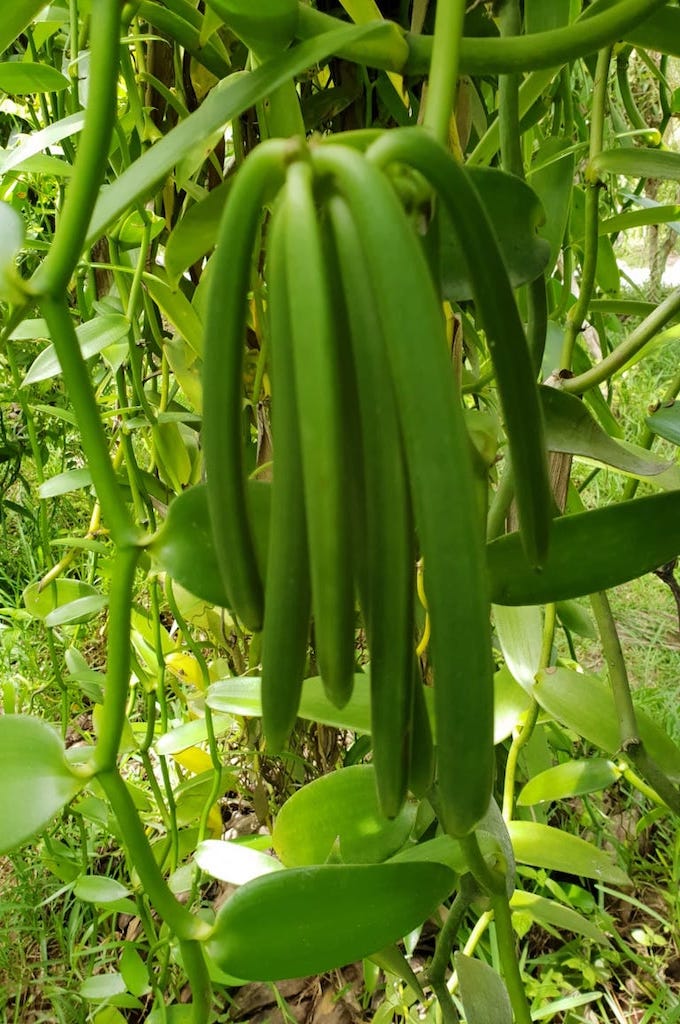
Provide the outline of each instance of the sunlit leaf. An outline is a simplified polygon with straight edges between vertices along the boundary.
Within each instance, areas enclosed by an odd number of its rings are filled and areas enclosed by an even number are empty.
[[[272,837],[275,851],[282,862],[291,867],[325,863],[336,844],[340,857],[347,863],[373,863],[385,860],[405,843],[415,819],[416,806],[407,802],[394,820],[385,818],[379,809],[374,768],[370,765],[355,765],[328,774],[303,787],[287,800],[276,817]]]
[[[625,872],[616,865],[610,855],[592,844],[573,834],[537,822],[527,821],[510,821],[508,825],[516,860],[521,863],[605,882],[618,886],[626,886],[632,883]]]
[[[75,774],[65,760],[63,745],[56,734],[48,724],[39,719],[17,715],[0,715],[0,819],[2,826],[0,833],[0,853],[7,853],[25,842],[49,823],[53,816],[80,791],[86,779]]]
[[[518,805],[528,805],[563,799],[599,791],[608,787],[620,778],[620,772],[611,761],[600,758],[588,758],[569,761],[546,770],[533,777],[523,788],[517,798]]]

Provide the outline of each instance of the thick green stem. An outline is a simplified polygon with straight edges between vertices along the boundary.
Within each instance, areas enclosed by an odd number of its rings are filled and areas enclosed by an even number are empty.
[[[500,138],[501,165],[504,170],[523,178],[524,170],[521,146],[519,99],[520,76],[516,73],[499,75],[498,92],[498,114]],[[502,38],[511,38],[519,35],[521,28],[521,14],[518,0],[504,0],[498,14],[498,22]]]
[[[598,243],[598,218],[600,181],[588,180],[585,203],[583,256],[578,300],[569,311],[565,331],[561,359],[562,368],[570,370],[575,341],[582,328],[594,290],[597,265]],[[611,51],[609,47],[599,52],[593,88],[591,115],[589,156],[590,161],[601,152],[603,145],[605,111]]]
[[[606,357],[587,371],[577,376],[561,381],[561,388],[569,393],[581,394],[593,387],[598,385],[626,366],[663,327],[680,312],[680,288],[677,288],[633,330],[626,340],[622,342]]]
[[[474,833],[460,840],[469,867],[476,880],[489,895],[496,925],[496,932],[502,971],[510,999],[516,1024],[531,1024],[531,1018],[516,952],[509,902],[506,889],[506,882],[504,877],[490,868],[483,857],[476,834]]]
[[[30,286],[34,294],[57,296],[65,291],[84,246],[87,229],[107,164],[109,145],[115,122],[119,53],[121,0],[98,0],[96,17],[91,22],[91,49],[89,95],[85,121],[73,173],[55,236],[46,259],[33,277]]]
[[[675,814],[680,815],[680,793],[648,753],[640,737],[625,663],[615,622],[606,593],[591,594],[591,604],[596,620],[606,663],[620,730],[621,747],[624,754],[635,766],[644,779]]]
[[[582,15],[576,22],[567,27],[509,39],[479,38],[464,38],[460,48],[460,74],[481,75],[518,72],[560,67],[570,61],[580,58],[616,41],[663,6],[668,0],[622,0],[613,7],[605,11]],[[428,73],[433,47],[432,37],[403,33],[396,24],[386,21],[384,31],[375,42],[350,46],[339,51],[339,56],[375,67],[413,75]],[[300,2],[298,8],[297,39],[310,38],[338,27],[338,20]]]
[[[93,757],[95,771],[106,772],[114,770],[116,763],[124,725],[130,675],[130,636],[132,593],[137,562],[141,554],[141,548],[134,546],[119,547],[115,558],[109,602],[109,611],[106,683],[100,736]]]
[[[125,839],[125,843],[131,863],[138,874],[143,891],[155,909],[180,940],[202,940],[211,933],[211,926],[189,912],[184,905],[177,901],[168,887],[158,866],[133,800],[120,774],[115,770],[99,773],[98,779],[111,805]]]
[[[434,987],[438,984],[443,984],[447,968],[450,962],[451,952],[463,919],[470,902],[469,896],[461,889],[457,894],[450,908],[446,919],[437,938],[435,950],[428,972],[429,983]]]
[[[465,0],[438,0],[436,7],[435,25],[424,121],[424,126],[429,129],[437,140],[448,146],[450,121],[458,73],[461,43],[465,13]]]
[[[40,305],[61,365],[65,385],[75,412],[81,435],[83,448],[105,519],[115,542],[120,545],[133,544],[137,537],[137,532],[132,523],[111,461],[107,442],[86,364],[82,355],[71,316],[65,299],[53,298],[47,295],[42,298]]]
[[[180,940],[179,946],[185,971],[191,987],[192,995],[192,1016],[193,1024],[205,1024],[209,1021],[212,1007],[212,986],[205,959],[201,942],[193,940]]]

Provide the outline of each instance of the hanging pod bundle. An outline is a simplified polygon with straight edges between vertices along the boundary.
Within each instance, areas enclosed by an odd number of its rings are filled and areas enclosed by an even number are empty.
[[[363,154],[335,143],[307,147],[299,140],[262,143],[239,170],[225,209],[213,264],[206,327],[203,436],[211,523],[225,590],[237,615],[249,629],[263,628],[262,663],[263,727],[269,751],[281,750],[294,724],[305,666],[311,616],[319,671],[329,697],[340,707],[351,697],[355,658],[355,593],[361,608],[370,650],[373,753],[381,807],[387,816],[396,816],[409,788],[421,794],[432,784],[432,741],[415,654],[415,560],[422,556],[432,633],[430,647],[435,689],[436,791],[443,824],[452,835],[466,835],[486,812],[493,783],[493,679],[483,525],[479,516],[469,437],[450,361],[442,309],[420,241],[384,168],[393,162],[413,167],[433,186],[458,229],[496,370],[516,479],[516,496],[524,547],[532,564],[540,564],[547,547],[550,507],[540,411],[526,341],[496,240],[465,172],[425,133],[411,129],[391,132]],[[265,276],[272,390],[274,463],[267,577],[263,583],[255,559],[244,468],[241,378],[247,292],[256,234],[267,202],[274,208],[265,225]]]

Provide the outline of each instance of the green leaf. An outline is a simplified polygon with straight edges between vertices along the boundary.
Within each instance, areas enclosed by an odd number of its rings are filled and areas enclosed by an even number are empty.
[[[209,4],[232,30],[252,49],[259,54],[274,53],[285,48],[293,37],[297,23],[297,0],[261,0],[255,5],[249,0],[209,0]]]
[[[82,581],[72,578],[58,578],[41,590],[39,581],[28,586],[23,593],[23,599],[26,610],[32,617],[44,620],[55,610],[80,599],[94,596],[101,597],[99,591],[91,585]]]
[[[549,257],[549,244],[537,234],[537,230],[546,218],[539,199],[528,184],[515,176],[493,168],[469,167],[468,174],[482,201],[493,226],[510,280],[514,287],[535,279],[546,267]],[[457,234],[454,230],[448,213],[442,204],[439,221],[440,241],[440,268],[443,296],[450,301],[468,300],[474,296],[468,270],[468,261]]]
[[[680,10],[667,4],[656,11],[648,18],[626,33],[626,40],[635,45],[658,52],[680,57]]]
[[[566,26],[570,20],[571,0],[553,0],[547,5],[544,0],[525,0],[524,10],[525,18],[525,32],[530,33],[548,31]]]
[[[609,234],[650,225],[667,224],[676,232],[680,234],[680,206],[674,205],[663,205],[648,199],[635,196],[636,202],[643,204],[645,208],[641,210],[628,211],[609,218],[599,223],[599,234]]]
[[[507,823],[516,859],[520,863],[597,880],[617,886],[629,886],[631,882],[625,872],[616,865],[608,854],[577,836],[546,825],[530,821],[512,821]]]
[[[593,619],[585,608],[575,600],[556,602],[556,610],[559,620],[570,632],[588,639],[597,639],[598,635]]]
[[[543,628],[543,617],[540,609],[536,606],[518,607],[496,606],[493,613],[496,632],[507,668],[515,680],[530,693],[533,687],[535,675],[539,668],[542,648]]]
[[[272,833],[273,845],[277,855],[284,864],[291,867],[325,863],[337,843],[342,860],[347,863],[374,863],[385,860],[404,844],[414,823],[416,806],[407,802],[393,820],[383,817],[378,804],[375,771],[371,765],[355,765],[328,774],[303,787],[287,800],[277,815]]]
[[[600,176],[606,172],[631,177],[646,177],[680,181],[680,154],[663,149],[627,148],[600,151],[588,164],[588,174]]]
[[[117,996],[123,995],[127,991],[125,983],[120,973],[112,972],[92,976],[84,980],[80,987],[80,996],[84,999],[95,1002],[105,1001]]]
[[[95,207],[85,244],[91,246],[105,232],[106,228],[134,203],[146,199],[184,157],[188,150],[262,99],[291,78],[336,52],[344,45],[370,39],[372,35],[380,34],[381,24],[351,26],[316,37],[293,47],[283,55],[250,72],[231,75],[211,91],[199,108],[152,146],[103,191]]]
[[[149,991],[149,975],[147,967],[132,942],[125,942],[119,963],[120,971],[128,991],[139,998]]]
[[[24,243],[25,229],[22,217],[9,203],[0,202],[0,299],[15,304],[20,304],[24,298],[24,286],[17,268],[17,261]]]
[[[66,89],[69,84],[68,79],[55,68],[47,64],[42,64],[24,61],[6,61],[0,63],[0,89],[10,95],[26,95],[35,93],[54,92]]]
[[[680,445],[680,402],[672,401],[663,404],[646,419],[646,423],[653,432],[676,445]]]
[[[513,911],[528,915],[539,924],[543,926],[554,927],[582,935],[602,945],[611,946],[610,942],[606,935],[589,920],[574,910],[559,903],[534,894],[516,890],[511,898],[510,905]]]
[[[78,112],[51,124],[41,130],[22,137],[18,143],[7,149],[0,151],[0,174],[4,174],[12,169],[22,166],[24,161],[45,149],[82,130],[84,122],[84,112]]]
[[[539,390],[545,421],[546,443],[549,450],[583,456],[602,464],[611,466],[633,476],[655,476],[670,468],[672,464],[655,456],[642,447],[627,447],[610,437],[597,422],[580,399],[557,388],[541,386]]]
[[[199,718],[184,723],[162,735],[154,744],[154,748],[159,756],[166,756],[181,752],[199,743],[206,742],[208,737],[207,725],[205,718]],[[234,723],[230,716],[213,716],[212,725],[215,737],[219,737],[223,735],[233,727]]]
[[[143,281],[151,297],[179,333],[188,343],[195,354],[201,356],[203,349],[203,326],[199,317],[194,308],[181,290],[172,287],[157,275],[143,274]]]
[[[237,977],[255,980],[276,980],[318,974],[380,951],[422,924],[450,892],[454,881],[454,875],[441,864],[328,865],[295,869],[262,876],[239,889],[219,911],[212,936],[206,944],[207,951],[221,969]]]
[[[4,53],[35,17],[46,4],[46,0],[12,0],[11,3],[3,5],[2,17],[0,21],[0,54]]]
[[[454,953],[454,964],[459,983],[461,998],[465,1014],[466,1024],[512,1024],[514,1018],[509,996],[503,980],[492,967],[481,961],[458,952]]]
[[[0,717],[0,819],[2,826],[0,833],[0,854],[8,853],[25,842],[47,825],[54,815],[80,791],[86,780],[74,773],[65,760],[63,745],[51,727],[41,720],[20,715],[5,715]]]
[[[510,736],[517,725],[521,716],[528,710],[530,703],[530,698],[527,692],[513,677],[505,664],[494,674],[494,744],[501,743]]]
[[[77,881],[74,887],[74,895],[83,901],[98,904],[106,904],[115,902],[131,895],[131,891],[116,880],[105,876],[95,875],[83,875]]]
[[[526,562],[518,533],[507,535],[487,544],[487,562],[491,587],[491,599],[495,604],[512,605],[543,604],[585,595],[617,586],[661,566],[680,553],[680,492],[668,492],[591,511],[561,517],[553,521],[549,553],[540,570],[535,570]]]
[[[171,283],[176,285],[186,269],[206,255],[215,245],[220,218],[227,199],[232,180],[228,178],[187,210],[170,233],[165,250],[165,267]]]
[[[279,861],[267,854],[235,842],[216,840],[205,840],[197,846],[194,856],[196,862],[201,869],[213,877],[233,885],[242,885],[264,874],[282,870],[284,866]]]
[[[327,699],[320,677],[312,677],[304,681],[298,717],[341,729],[345,729],[366,734],[370,733],[370,683],[367,675],[356,674],[352,696],[343,708],[339,709]],[[208,691],[206,701],[213,710],[250,717],[262,717],[260,678],[247,677],[235,678],[231,677],[212,684]]]
[[[527,180],[539,199],[545,212],[545,222],[540,228],[540,236],[547,241],[550,247],[550,254],[545,270],[548,275],[554,267],[562,245],[569,220],[574,172],[575,153],[566,140],[550,139],[539,148],[534,159],[534,168],[530,173]],[[546,9],[546,5],[541,3],[541,8]]]
[[[83,358],[89,359],[127,335],[130,325],[126,317],[120,314],[106,314],[95,318],[79,325],[76,329],[76,333]],[[32,364],[22,382],[23,387],[55,377],[61,373],[61,368],[55,348],[50,344],[38,356]]]
[[[523,788],[517,798],[517,804],[525,806],[563,799],[599,791],[605,789],[619,779],[621,773],[611,761],[601,758],[590,758],[569,761],[546,770],[533,777]]]
[[[50,612],[45,617],[44,622],[47,627],[54,628],[64,625],[76,625],[90,620],[107,606],[108,598],[104,595],[95,593],[74,600],[61,605]]]
[[[78,490],[91,485],[92,481],[90,470],[85,468],[66,471],[56,475],[43,482],[38,488],[38,495],[40,499],[45,500]]]
[[[552,668],[540,672],[533,692],[536,700],[549,715],[611,756],[620,750],[620,738],[614,701],[610,690],[599,678],[564,668]],[[680,750],[665,732],[643,711],[636,709],[636,717],[641,738],[648,752],[665,774],[675,782],[680,782]]]
[[[147,548],[160,565],[179,584],[194,595],[220,607],[228,608],[230,603],[218,569],[208,509],[206,485],[199,484],[183,492],[171,502],[166,519]],[[248,481],[248,491],[257,547],[262,565],[265,561],[268,536],[270,485],[260,481]]]

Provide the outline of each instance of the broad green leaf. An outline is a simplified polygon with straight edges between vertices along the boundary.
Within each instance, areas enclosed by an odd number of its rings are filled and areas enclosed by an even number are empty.
[[[174,491],[179,494],[190,483],[192,471],[192,462],[188,448],[185,443],[178,423],[157,420],[151,429],[151,434],[155,461],[161,479]]]
[[[40,499],[45,500],[78,490],[91,485],[92,481],[90,470],[86,468],[69,470],[51,477],[39,486],[37,492]]]
[[[537,235],[537,229],[546,219],[538,196],[523,180],[497,169],[472,167],[468,169],[470,178],[483,203],[493,225],[502,256],[512,284],[516,286],[535,279],[545,269],[549,256],[549,244]],[[449,215],[442,205],[439,222],[440,242],[440,268],[443,296],[451,302],[473,298],[473,290],[468,271],[468,262],[458,237],[451,224]]]
[[[528,710],[530,703],[530,698],[527,692],[515,679],[505,664],[494,674],[494,744],[501,743],[510,736],[517,725],[522,715]]]
[[[70,768],[65,759],[63,745],[51,727],[42,720],[21,715],[2,715],[0,719],[0,819],[2,826],[0,833],[0,854],[8,853],[25,842],[47,825],[54,815],[80,791],[86,781]]]
[[[206,485],[200,484],[186,490],[171,502],[166,519],[147,548],[162,567],[174,580],[191,593],[217,606],[228,608],[230,601],[225,591],[217,565],[208,510]],[[257,550],[264,566],[268,536],[270,485],[260,481],[248,481],[248,490]]]
[[[17,142],[12,146],[0,151],[0,174],[6,174],[9,170],[19,167],[30,157],[81,131],[84,123],[84,112],[78,112],[51,124],[45,128],[26,136],[21,136]]]
[[[574,171],[575,154],[566,141],[558,139],[550,139],[540,147],[535,156],[535,168],[528,176],[528,182],[538,197],[545,213],[545,223],[540,226],[540,236],[550,244],[550,254],[545,270],[548,275],[555,265],[562,245],[569,219]],[[539,6],[545,9],[546,5],[539,0]]]
[[[599,223],[599,234],[609,234],[650,225],[667,224],[675,231],[680,233],[680,206],[654,203],[649,208],[645,202],[645,209],[630,211],[613,216]],[[641,202],[644,197],[636,197],[637,202]]]
[[[46,339],[48,335],[47,325],[44,319],[32,318],[27,318],[20,323],[10,335],[10,340],[27,340]]]
[[[478,959],[456,952],[454,956],[454,964],[460,987],[460,994],[467,1024],[512,1024],[514,1018],[509,996],[503,980],[492,967]]]
[[[540,570],[535,570],[526,562],[518,533],[507,535],[487,545],[487,561],[493,603],[507,605],[543,604],[581,596],[620,585],[662,565],[680,553],[680,492],[668,492],[630,501],[600,509],[561,517],[553,521],[549,553]]]
[[[297,23],[297,0],[261,0],[255,5],[249,0],[209,0],[209,4],[219,15],[230,29],[259,55],[265,55],[283,50],[292,40]]]
[[[178,823],[183,826],[196,822],[204,811],[206,803],[211,793],[214,782],[214,771],[210,771],[191,777],[177,787],[173,795],[176,803]],[[223,768],[220,785],[222,794],[238,786],[232,773]]]
[[[130,325],[126,317],[120,314],[110,313],[93,319],[79,325],[76,329],[76,333],[83,358],[88,360],[127,335]],[[38,356],[31,365],[22,382],[23,387],[55,377],[61,373],[61,368],[55,348],[50,344]]]
[[[553,30],[568,25],[570,18],[571,0],[553,0],[547,5],[544,0],[525,0],[524,10],[525,18],[525,32],[530,33]]]
[[[143,280],[148,292],[164,314],[190,346],[195,354],[201,356],[203,348],[203,326],[199,317],[194,308],[182,291],[169,285],[157,275],[143,274]]]
[[[370,708],[370,675],[364,673],[355,675],[352,696],[345,706],[339,709],[327,699],[319,676],[304,680],[298,716],[303,719],[321,723],[328,726],[369,735],[371,731]],[[230,678],[211,684],[206,697],[208,705],[215,711],[251,717],[262,717],[260,679],[252,677]],[[503,666],[495,675],[495,713],[494,742],[499,743],[510,734],[519,717],[528,706],[528,699],[524,690],[516,684]],[[433,689],[425,686],[424,695],[429,714],[433,721]]]
[[[588,174],[595,175],[610,173],[632,177],[647,177],[672,180],[680,180],[680,154],[663,149],[627,148],[602,150],[591,160],[588,167]]]
[[[368,675],[356,674],[351,698],[343,708],[339,709],[327,699],[320,677],[312,677],[304,681],[298,717],[333,727],[366,734],[370,733],[370,683]],[[232,678],[218,681],[210,686],[206,698],[207,704],[214,710],[249,717],[262,717],[260,678],[248,677]]]
[[[176,336],[164,339],[163,350],[171,370],[175,378],[191,407],[199,413],[202,411],[202,382],[200,370],[200,364],[194,352],[186,341],[180,336]]]
[[[154,744],[154,748],[159,756],[168,756],[180,752],[207,740],[207,726],[205,718],[198,718],[183,724],[164,733]],[[213,716],[212,726],[216,737],[222,736],[233,727],[233,720],[230,716]]]
[[[618,780],[621,774],[613,762],[602,758],[589,758],[569,761],[546,770],[533,777],[523,788],[517,798],[517,803],[524,806],[563,799],[603,790]]]
[[[165,249],[165,267],[171,283],[176,285],[185,270],[208,253],[215,245],[220,218],[231,186],[230,177],[187,210],[169,235]]]
[[[110,972],[91,976],[83,981],[79,991],[82,998],[93,1002],[106,1001],[112,998],[126,993],[126,985],[120,973],[116,972]]]
[[[72,578],[59,578],[41,590],[39,582],[29,585],[23,593],[23,599],[26,610],[32,617],[44,620],[56,609],[80,599],[94,596],[101,597],[99,591],[91,585],[82,581]]]
[[[265,875],[241,887],[220,909],[212,936],[206,943],[207,951],[221,969],[237,977],[255,980],[276,980],[318,974],[379,952],[423,923],[451,891],[455,876],[441,864],[328,865],[295,869]]]
[[[663,404],[649,416],[646,419],[646,423],[655,433],[676,445],[680,445],[680,402],[672,401]]]
[[[348,44],[381,35],[381,24],[343,27],[295,46],[283,55],[250,72],[231,75],[212,90],[198,109],[187,117],[150,148],[117,178],[115,182],[103,191],[95,207],[85,245],[92,245],[105,231],[107,227],[135,202],[145,200],[183,158],[188,150],[262,99],[294,76],[315,65]]]
[[[98,904],[112,903],[130,896],[131,891],[115,879],[99,875],[83,875],[77,881],[74,887],[74,895],[83,901]]]
[[[406,842],[415,818],[416,806],[408,802],[393,820],[383,817],[378,804],[375,771],[371,765],[355,765],[335,771],[304,786],[288,799],[277,815],[272,833],[273,845],[277,855],[284,864],[291,867],[325,863],[337,844],[342,861],[348,863],[374,863],[385,860]]]
[[[586,609],[577,600],[569,600],[556,602],[556,612],[561,623],[572,633],[590,639],[597,639],[598,635],[593,619]]]
[[[54,628],[64,625],[75,625],[88,621],[105,608],[108,603],[108,598],[104,595],[96,593],[78,598],[54,609],[45,616],[44,622],[47,627]]]
[[[670,5],[666,5],[653,13],[650,17],[626,32],[626,40],[635,45],[658,52],[680,57],[680,10]]]
[[[639,446],[627,447],[610,437],[600,426],[580,399],[557,388],[541,386],[539,392],[545,421],[546,445],[550,451],[567,453],[585,457],[635,476],[655,476],[667,470],[671,464]]]
[[[128,991],[139,998],[149,991],[149,975],[147,966],[137,951],[133,942],[126,942],[119,960],[120,971]]]
[[[12,0],[12,2],[4,5],[0,25],[0,54],[4,53],[15,40],[24,30],[46,4],[46,0]]]
[[[610,689],[597,677],[583,674],[566,668],[545,669],[539,674],[534,691],[534,697],[548,714],[608,754],[615,755],[620,749],[620,738],[614,701]],[[636,717],[641,738],[648,752],[662,770],[675,782],[680,782],[680,750],[666,733],[644,711],[636,710]]]
[[[557,902],[534,894],[516,890],[510,901],[510,906],[513,911],[528,915],[541,925],[565,930],[582,935],[602,945],[611,946],[610,942],[606,935],[589,920],[578,912]]]
[[[283,865],[270,855],[235,842],[216,840],[205,840],[197,846],[194,856],[196,862],[201,869],[213,877],[233,885],[241,885],[267,873],[283,870]]]
[[[48,64],[42,64],[24,61],[6,61],[0,63],[0,89],[10,95],[26,95],[36,93],[61,91],[67,88],[69,84],[68,79],[55,68]]]
[[[22,217],[9,203],[0,202],[0,299],[13,304],[20,304],[24,298],[24,286],[17,268],[17,262],[20,251],[24,243],[25,229]]]
[[[540,609],[535,606],[520,607],[496,606],[493,613],[496,632],[507,667],[514,679],[529,693],[533,689],[535,675],[539,668],[542,645],[543,627],[543,617]]]
[[[615,864],[609,854],[577,836],[546,825],[530,821],[512,821],[507,823],[516,859],[520,863],[597,880],[618,886],[626,886],[631,884],[627,874]]]

